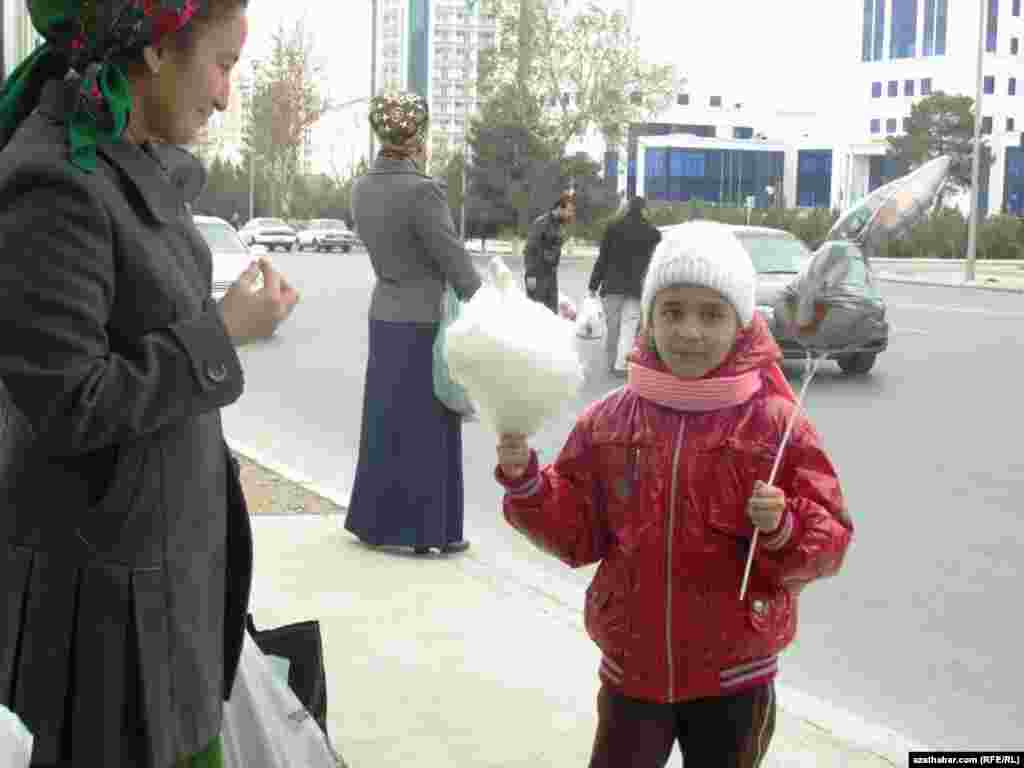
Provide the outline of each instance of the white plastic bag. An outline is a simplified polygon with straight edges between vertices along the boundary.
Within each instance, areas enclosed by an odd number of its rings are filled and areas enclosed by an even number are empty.
[[[602,303],[597,297],[587,296],[584,300],[576,320],[576,336],[585,339],[601,339],[607,331],[606,321]]]
[[[17,715],[0,704],[0,768],[29,768],[33,744],[33,737]]]
[[[496,256],[489,268],[492,276],[463,307],[461,317],[448,328],[447,348],[449,369],[453,378],[465,387],[478,407],[481,419],[499,434],[516,433],[530,436],[539,431],[543,424],[577,395],[585,378],[575,342],[573,324],[552,313],[544,306],[527,298],[517,284],[513,274],[500,258]]]
[[[337,768],[339,761],[316,722],[287,685],[283,684],[267,659],[246,631],[237,675],[230,700],[225,703],[221,736],[223,745],[224,767],[229,768]]]
[[[625,298],[621,313],[619,338],[616,359],[614,366],[617,371],[626,371],[627,365],[627,358],[634,348],[641,321],[642,314],[640,301],[632,298]]]

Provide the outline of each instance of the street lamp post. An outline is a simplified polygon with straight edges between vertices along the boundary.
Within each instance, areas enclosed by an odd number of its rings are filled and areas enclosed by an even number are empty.
[[[983,93],[983,65],[986,37],[987,0],[979,0],[979,39],[977,59],[974,137],[972,164],[971,205],[966,263],[965,268],[965,281],[970,282],[975,280],[975,268],[979,212],[981,148],[982,101]]]

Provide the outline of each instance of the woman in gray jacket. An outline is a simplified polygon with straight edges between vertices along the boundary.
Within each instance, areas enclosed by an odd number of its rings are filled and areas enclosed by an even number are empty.
[[[425,100],[413,94],[388,94],[373,98],[369,120],[383,147],[371,170],[354,185],[352,206],[357,230],[367,247],[377,280],[369,312],[369,345],[358,464],[345,527],[367,544],[411,547],[421,555],[433,548],[446,552],[463,551],[469,546],[463,535],[463,495],[461,417],[443,406],[433,393],[433,344],[439,329],[444,284],[450,283],[463,301],[473,296],[481,280],[456,232],[443,188],[416,165],[425,163],[429,114]]]

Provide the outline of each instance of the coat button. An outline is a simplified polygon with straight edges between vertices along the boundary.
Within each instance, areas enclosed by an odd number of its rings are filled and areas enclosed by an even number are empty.
[[[226,367],[222,362],[217,364],[207,364],[206,369],[206,373],[208,378],[215,383],[223,383],[227,378],[228,373]]]
[[[766,603],[762,600],[755,600],[753,603],[753,609],[757,614],[762,615],[766,612]]]

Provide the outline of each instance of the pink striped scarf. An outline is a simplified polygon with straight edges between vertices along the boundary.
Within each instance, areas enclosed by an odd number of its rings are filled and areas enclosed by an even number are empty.
[[[689,412],[709,412],[740,405],[750,400],[761,388],[763,383],[762,372],[756,369],[734,377],[719,377],[708,379],[682,379],[668,372],[663,372],[632,362],[629,366],[628,386],[640,396],[655,403],[678,411]]]

